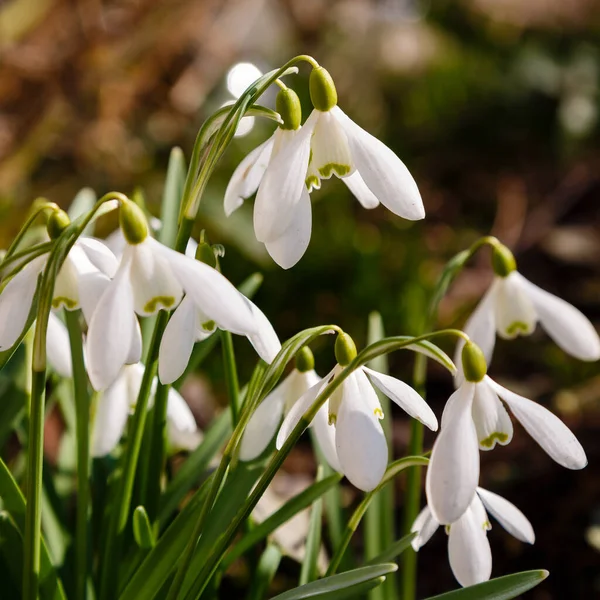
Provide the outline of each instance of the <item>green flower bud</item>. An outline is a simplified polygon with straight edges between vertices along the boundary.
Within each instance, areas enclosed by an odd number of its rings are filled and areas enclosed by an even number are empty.
[[[464,376],[467,381],[476,383],[481,381],[487,373],[487,366],[485,358],[479,346],[471,341],[467,341],[464,346],[462,352],[461,357]]]
[[[132,201],[123,201],[120,205],[119,216],[120,226],[124,236],[129,244],[134,245],[141,243],[148,237],[148,226],[146,218],[141,208]]]
[[[200,261],[214,268],[217,266],[217,261],[214,249],[209,243],[204,230],[202,230],[199,241],[197,249],[196,248],[195,258]]]
[[[346,333],[343,332],[338,335],[335,345],[335,356],[337,361],[340,366],[346,366],[356,357],[357,353],[355,344],[352,338]]]
[[[298,96],[291,88],[280,90],[276,98],[276,109],[283,121],[283,123],[280,127],[287,130],[296,130],[300,127],[302,115],[301,104]]]
[[[302,372],[306,372],[310,371],[314,369],[314,357],[312,352],[308,346],[304,346],[296,355],[295,360],[295,366],[298,371]]]
[[[314,107],[318,110],[324,112],[328,111],[332,108],[337,105],[337,91],[333,79],[327,70],[322,67],[317,67],[312,70],[309,80],[309,87],[311,100]]]
[[[502,244],[493,246],[492,257],[492,264],[495,274],[501,277],[507,277],[512,272],[516,270],[516,262],[513,254],[507,247]]]
[[[47,225],[47,230],[49,237],[53,240],[57,239],[60,235],[70,224],[70,219],[66,212],[60,209],[52,211],[52,212],[48,218]]]

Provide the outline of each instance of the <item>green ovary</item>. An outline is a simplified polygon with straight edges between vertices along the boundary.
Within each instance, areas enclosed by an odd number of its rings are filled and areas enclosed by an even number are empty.
[[[501,444],[505,444],[508,440],[508,434],[499,432],[495,432],[483,440],[480,441],[480,445],[486,448],[493,448],[496,441]]]
[[[175,303],[175,298],[171,296],[158,296],[151,299],[144,307],[144,312],[148,313],[152,313],[156,312],[159,308],[163,307],[167,309],[172,307]]]
[[[322,177],[326,179],[331,177],[334,172],[338,177],[343,177],[350,173],[351,168],[350,165],[347,165],[335,163],[329,163],[318,169],[318,170]]]

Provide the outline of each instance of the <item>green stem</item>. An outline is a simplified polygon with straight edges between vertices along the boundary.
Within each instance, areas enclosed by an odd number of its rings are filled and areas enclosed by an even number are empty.
[[[83,355],[82,333],[79,320],[79,312],[65,311],[66,321],[71,348],[76,419],[77,457],[77,507],[76,530],[76,598],[84,600],[86,596],[87,577],[89,552],[88,547],[89,499],[90,494],[89,483],[89,403],[88,384]]]
[[[225,372],[227,390],[232,418],[232,422],[234,427],[238,424],[240,408],[239,384],[234,351],[233,346],[232,334],[228,331],[222,331],[221,336],[222,340],[223,360]]]
[[[45,370],[33,370],[29,422],[29,427],[26,488],[27,496],[24,545],[23,594],[23,600],[37,600],[39,585],[40,561],[41,526],[42,469],[43,465],[43,446],[45,403]]]

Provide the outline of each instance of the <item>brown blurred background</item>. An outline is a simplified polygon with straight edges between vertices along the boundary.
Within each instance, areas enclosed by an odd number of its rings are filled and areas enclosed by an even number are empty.
[[[300,263],[288,273],[278,269],[252,237],[250,201],[230,219],[223,217],[222,198],[227,181],[240,159],[270,133],[273,125],[256,122],[248,133],[233,142],[202,202],[200,221],[213,242],[225,244],[224,272],[236,283],[258,269],[266,278],[256,299],[283,339],[307,326],[336,321],[364,344],[368,312],[381,311],[389,334],[418,332],[430,291],[445,261],[481,235],[492,233],[514,249],[523,275],[576,305],[600,327],[600,45],[600,3],[593,0],[378,0],[136,0],[5,0],[0,5],[0,247],[6,247],[18,229],[33,199],[41,195],[66,207],[81,187],[89,186],[99,195],[111,190],[129,193],[140,185],[150,209],[157,215],[170,148],[178,145],[189,155],[199,124],[214,110],[231,99],[236,65],[250,62],[264,73],[300,53],[311,54],[334,75],[343,109],[365,128],[382,138],[406,163],[420,186],[427,212],[425,222],[411,225],[381,208],[365,212],[338,181],[328,181],[314,196],[314,230],[310,248]],[[600,597],[600,367],[569,359],[539,330],[531,339],[499,344],[491,375],[554,409],[577,434],[589,454],[589,468],[572,474],[553,463],[518,426],[512,444],[485,455],[481,484],[516,503],[532,521],[538,537],[535,547],[524,547],[496,525],[491,533],[495,576],[530,568],[548,568],[552,576],[528,596],[539,600]],[[442,305],[439,326],[460,325],[490,280],[489,258],[483,252],[459,279]],[[446,541],[440,532],[420,554],[420,597],[455,588],[445,555]],[[224,390],[217,356],[204,365],[201,386],[187,386],[193,404],[201,387],[219,401]],[[438,417],[452,386],[448,377],[432,367],[428,396]],[[308,446],[300,446],[285,466],[294,474],[312,473],[314,465]],[[394,422],[396,456],[405,452],[409,424],[399,413]],[[307,69],[285,81],[299,92],[308,115]],[[412,359],[406,355],[391,356],[391,373],[409,378]],[[254,359],[246,344],[239,342],[242,381],[248,376]],[[317,353],[320,371],[331,366],[330,348]],[[401,509],[403,481],[397,481],[398,501]]]

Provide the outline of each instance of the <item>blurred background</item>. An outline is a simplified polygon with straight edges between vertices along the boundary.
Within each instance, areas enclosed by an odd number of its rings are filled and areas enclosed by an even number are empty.
[[[284,273],[253,238],[251,199],[228,220],[221,205],[226,184],[239,161],[274,130],[270,123],[247,121],[220,164],[202,203],[198,230],[205,227],[212,242],[225,245],[224,272],[236,284],[258,270],[265,280],[255,299],[283,339],[306,327],[334,321],[364,345],[369,311],[381,311],[388,334],[418,333],[432,287],[446,260],[484,234],[494,234],[515,251],[521,273],[582,309],[600,328],[600,3],[593,0],[339,0],[5,0],[0,3],[0,248],[9,245],[35,197],[44,196],[66,208],[84,185],[99,195],[115,189],[129,194],[141,187],[149,210],[157,216],[170,149],[178,145],[189,156],[198,127],[209,114],[239,94],[248,81],[301,53],[311,54],[330,71],[337,84],[340,106],[359,124],[386,142],[406,163],[420,187],[427,213],[425,222],[410,224],[382,208],[364,211],[338,180],[329,180],[313,196],[313,233],[310,247],[298,266]],[[538,538],[533,548],[516,541],[496,524],[490,534],[496,576],[530,568],[548,568],[552,576],[526,597],[539,600],[600,597],[600,365],[581,363],[564,355],[539,329],[530,339],[499,343],[490,375],[552,409],[574,430],[588,452],[590,464],[583,472],[569,472],[552,462],[519,426],[511,445],[483,455],[482,485],[510,499],[530,518]],[[438,326],[460,326],[492,279],[486,250],[470,263],[442,304]],[[225,398],[218,351],[183,388],[200,424],[206,425]],[[445,536],[439,532],[420,553],[419,597],[456,588],[447,562]],[[309,443],[298,446],[285,465],[289,480],[313,477],[315,466]],[[438,417],[453,386],[447,375],[431,365],[427,396]],[[394,411],[394,455],[405,453],[409,421]],[[390,373],[410,380],[413,356],[399,353],[390,357]],[[246,341],[236,338],[242,382],[249,376],[255,358]],[[307,67],[285,81],[299,93],[308,116]],[[319,371],[326,372],[333,359],[329,345],[315,346]],[[55,452],[54,416],[47,430],[47,454]],[[404,480],[395,482],[400,515]],[[348,487],[347,504],[356,503],[357,491]],[[287,567],[293,575],[299,569],[291,560]],[[263,103],[273,105],[274,95],[265,95]]]

